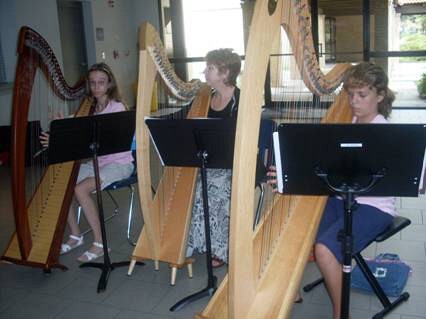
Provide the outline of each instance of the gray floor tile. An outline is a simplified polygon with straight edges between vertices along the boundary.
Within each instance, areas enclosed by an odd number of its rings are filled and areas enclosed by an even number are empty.
[[[414,224],[414,225],[407,226],[410,227],[405,231],[404,231],[402,235],[404,239],[408,240],[419,241],[426,241],[426,225],[418,225]]]
[[[14,288],[1,286],[0,289],[0,314],[8,308],[14,305],[20,301],[24,299],[30,294],[31,294],[32,290],[27,289],[23,288]]]
[[[69,305],[69,301],[58,297],[53,295],[43,294],[34,291],[23,299],[9,307],[4,311],[0,313],[1,318],[15,319],[40,318],[54,318],[65,309]]]
[[[408,279],[407,284],[408,288],[412,285],[417,286],[421,286],[426,287],[426,265],[425,263],[417,262],[407,262],[412,268],[412,272]]]
[[[149,313],[139,312],[131,310],[123,310],[113,319],[136,319],[134,318],[143,319],[172,319],[176,317],[168,316],[164,316],[162,315]]]
[[[156,305],[163,299],[170,287],[167,285],[153,284],[140,281],[134,281],[126,278],[121,286],[113,291],[103,302],[103,304],[133,310],[147,312],[151,312]]]
[[[398,254],[401,260],[410,261],[426,262],[425,246],[424,243],[425,242],[417,241],[394,240],[390,239],[388,241],[382,242],[377,245],[377,254],[389,252],[387,253],[394,253]]]
[[[425,209],[426,205],[426,196],[424,195],[422,195],[418,197],[407,197],[403,199],[401,208],[402,207],[404,209]]]
[[[72,283],[57,293],[57,296],[69,300],[96,303],[100,303],[106,299],[115,290],[123,284],[123,279],[126,279],[126,274],[118,272],[122,269],[118,268],[111,272],[107,282],[107,286],[104,292],[97,293],[98,284],[101,273],[99,269],[79,269],[78,276],[74,279]]]
[[[112,319],[117,317],[121,310],[118,308],[108,307],[108,306],[82,302],[71,302],[66,309],[53,318],[58,319],[72,319],[79,318],[102,319]]]
[[[423,218],[422,211],[418,209],[398,209],[398,215],[406,217],[410,219],[412,225],[419,225],[423,224]]]

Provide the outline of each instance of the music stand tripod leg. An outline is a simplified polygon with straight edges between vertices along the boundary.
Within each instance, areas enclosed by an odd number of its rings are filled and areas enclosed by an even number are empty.
[[[95,177],[96,190],[96,194],[98,209],[102,240],[103,250],[103,263],[93,262],[89,262],[81,264],[79,268],[85,268],[89,267],[101,269],[102,272],[98,282],[97,291],[99,293],[105,291],[109,277],[110,273],[114,268],[119,267],[128,266],[130,263],[130,261],[124,261],[116,263],[111,263],[110,259],[106,233],[105,227],[104,216],[100,184],[99,165],[98,167],[97,147],[98,149],[97,143],[93,143],[91,146],[93,153],[93,162]],[[144,263],[139,262],[135,263],[139,265],[144,265]]]
[[[343,260],[342,271],[342,281],[341,304],[341,311],[340,315],[342,319],[349,319],[350,303],[350,289],[351,283],[352,261],[353,244],[352,223],[353,213],[356,208],[356,202],[354,198],[354,193],[350,191],[343,193],[344,205],[344,225],[342,237]]]
[[[197,155],[201,162],[201,166],[200,170],[201,174],[202,189],[203,201],[204,221],[205,229],[206,253],[206,258],[208,278],[207,286],[200,291],[186,297],[174,304],[169,310],[174,311],[178,310],[182,308],[186,305],[192,302],[208,296],[212,296],[217,288],[217,277],[213,273],[212,261],[211,246],[210,226],[209,213],[208,200],[207,183],[206,164],[208,156],[207,151],[200,151]]]

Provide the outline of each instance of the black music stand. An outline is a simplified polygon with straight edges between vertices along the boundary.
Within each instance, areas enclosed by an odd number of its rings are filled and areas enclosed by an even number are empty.
[[[213,275],[211,249],[210,226],[208,200],[206,168],[232,168],[236,121],[233,119],[187,119],[173,120],[149,118],[145,120],[148,127],[153,141],[158,152],[163,165],[169,166],[192,167],[200,167],[201,176],[204,217],[206,248],[206,258],[208,278],[206,288],[182,299],[171,307],[169,311],[175,311],[192,302],[207,296],[212,296],[217,288],[217,278]]]
[[[129,261],[125,261],[116,263],[111,263],[109,253],[105,228],[100,182],[98,162],[98,156],[116,153],[130,150],[135,129],[135,111],[124,111],[93,116],[64,119],[52,121],[50,127],[50,132],[48,154],[48,158],[49,164],[92,158],[95,173],[97,202],[102,236],[104,256],[103,263],[88,262],[80,265],[81,268],[88,267],[98,268],[102,270],[97,289],[98,293],[105,290],[110,273],[114,268],[129,265]]]
[[[419,183],[426,143],[426,125],[415,124],[281,124],[274,136],[274,148],[277,166],[278,191],[287,194],[310,195],[340,195],[344,201],[344,226],[341,237],[343,254],[342,279],[341,318],[347,319],[349,315],[352,250],[353,241],[352,228],[352,217],[356,207],[356,196],[360,195],[377,196],[418,196]]]

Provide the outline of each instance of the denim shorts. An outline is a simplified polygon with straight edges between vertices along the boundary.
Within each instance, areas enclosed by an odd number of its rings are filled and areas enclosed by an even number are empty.
[[[134,167],[133,163],[122,164],[116,163],[111,163],[103,166],[99,168],[99,172],[101,183],[101,189],[103,189],[109,185],[117,181],[128,178],[132,174]],[[81,164],[77,180],[77,184],[89,177],[94,177],[94,170],[92,162],[86,162]]]
[[[392,223],[393,216],[380,210],[377,208],[369,205],[359,204],[357,208],[353,211],[352,227],[353,241],[352,253],[355,254],[363,250],[378,235],[386,229]],[[320,243],[329,248],[339,262],[343,263],[342,243],[338,239],[338,232],[344,228],[344,211],[343,200],[334,197],[330,197],[327,202],[318,230],[316,239],[316,243]]]

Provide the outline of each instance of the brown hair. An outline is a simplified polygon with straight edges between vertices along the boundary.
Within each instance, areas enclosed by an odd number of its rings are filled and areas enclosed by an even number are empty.
[[[378,113],[382,115],[386,118],[388,118],[392,110],[392,104],[395,98],[394,93],[388,88],[388,77],[382,68],[370,62],[363,62],[354,66],[353,66],[346,72],[343,86],[346,91],[349,88],[359,88],[367,85],[371,88],[375,88],[379,95],[383,96],[383,100],[378,105]]]
[[[236,86],[236,80],[241,70],[241,60],[238,54],[232,51],[234,49],[226,48],[222,48],[214,50],[208,52],[206,56],[206,63],[209,64],[215,65],[218,69],[220,73],[225,73],[223,72],[229,71],[228,77],[224,80],[226,85],[231,85]]]

